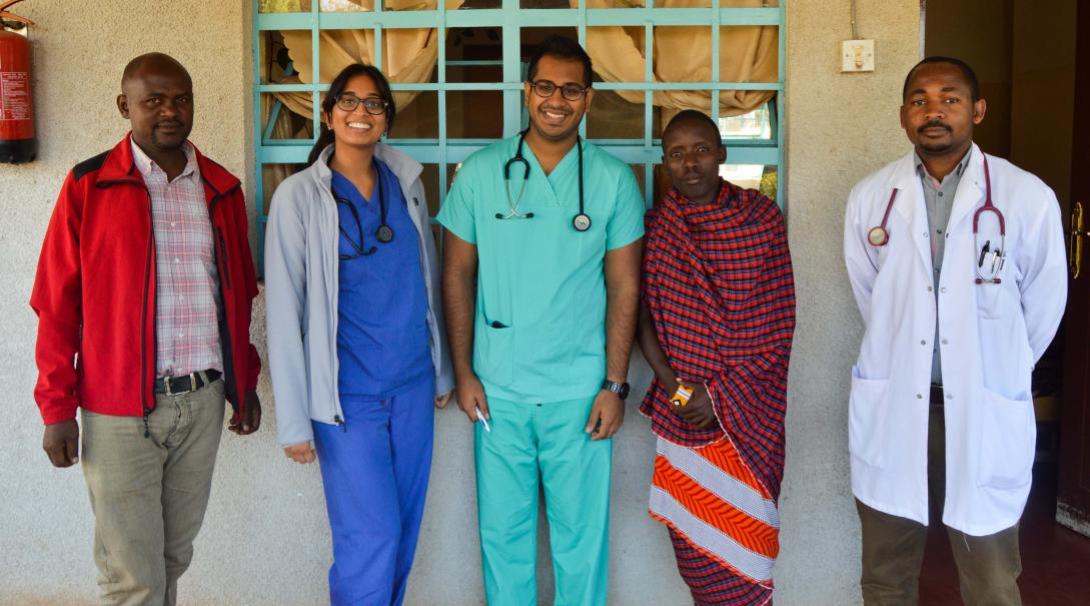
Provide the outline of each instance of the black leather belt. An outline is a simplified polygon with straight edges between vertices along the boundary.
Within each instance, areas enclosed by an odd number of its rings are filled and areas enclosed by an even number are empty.
[[[941,385],[932,384],[930,387],[930,403],[932,407],[942,407],[944,404],[944,395],[943,386]]]
[[[155,380],[154,389],[154,394],[177,395],[193,392],[221,378],[221,372],[213,369],[203,371],[198,371],[176,377],[162,377]]]

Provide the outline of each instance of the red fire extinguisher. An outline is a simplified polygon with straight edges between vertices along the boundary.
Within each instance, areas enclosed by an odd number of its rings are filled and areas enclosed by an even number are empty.
[[[10,0],[0,4],[0,162],[19,163],[33,161],[37,151],[37,141],[34,130],[32,100],[30,85],[31,79],[29,54],[28,27],[34,22],[6,11],[8,7],[23,0]]]

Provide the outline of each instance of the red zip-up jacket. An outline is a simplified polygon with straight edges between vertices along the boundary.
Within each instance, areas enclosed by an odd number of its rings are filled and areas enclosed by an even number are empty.
[[[118,416],[143,416],[155,408],[154,383],[156,376],[156,277],[150,196],[133,158],[128,135],[115,148],[76,165],[65,180],[45,236],[30,303],[39,318],[36,358],[39,374],[34,396],[46,425],[73,419],[79,406],[95,413]],[[222,308],[220,327],[226,393],[235,410],[235,422],[241,417],[246,394],[255,388],[261,360],[249,339],[252,300],[258,293],[248,238],[248,221],[239,179],[197,151],[196,155],[211,221]]]

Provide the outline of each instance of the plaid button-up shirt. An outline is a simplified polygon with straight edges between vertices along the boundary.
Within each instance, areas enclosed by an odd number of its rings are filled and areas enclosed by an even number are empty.
[[[212,228],[195,152],[189,142],[185,144],[187,163],[181,174],[169,183],[166,174],[132,141],[133,156],[150,194],[156,262],[156,328],[157,376],[178,376],[209,369],[223,370],[218,318],[219,304],[218,275],[214,256]]]

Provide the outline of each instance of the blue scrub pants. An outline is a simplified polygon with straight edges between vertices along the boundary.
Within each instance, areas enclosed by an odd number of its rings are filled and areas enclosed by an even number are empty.
[[[490,606],[537,606],[536,547],[539,483],[543,487],[554,572],[556,606],[603,606],[607,600],[608,531],[612,440],[592,441],[584,429],[594,398],[556,402],[515,402],[489,397],[491,432],[485,432],[481,423],[475,423],[475,454],[480,534],[486,598]]]
[[[433,446],[434,401],[434,379],[430,377],[405,392],[384,400],[372,400],[341,396],[341,403],[346,422],[344,427],[314,422],[315,443],[321,470],[332,537],[334,561],[329,572],[330,600],[332,605],[398,605],[402,603],[421,525]]]

